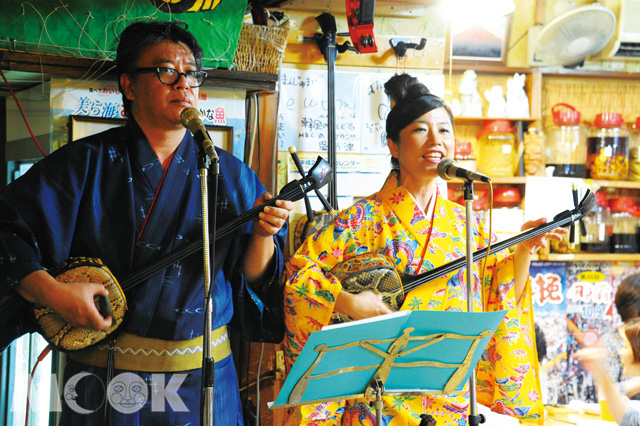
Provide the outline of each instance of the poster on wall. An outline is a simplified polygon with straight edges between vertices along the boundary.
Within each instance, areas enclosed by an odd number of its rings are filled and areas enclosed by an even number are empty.
[[[536,343],[546,345],[546,357],[540,361],[542,396],[544,404],[555,404],[563,397],[559,393],[566,368],[567,339],[566,314],[567,307],[566,298],[566,290],[567,282],[565,262],[531,262],[530,273],[534,306],[535,324],[542,330],[541,337],[545,341]]]
[[[51,97],[50,104],[52,125],[52,149],[56,149],[68,142],[69,138],[68,129],[69,116],[79,116],[106,119],[113,119],[113,126],[122,125],[125,118],[122,100],[122,96],[115,82],[106,80],[76,80],[52,77],[51,82]],[[198,108],[203,116],[203,121],[206,126],[213,126],[230,130],[232,134],[232,143],[233,155],[240,159],[244,158],[245,124],[245,91],[241,89],[215,89],[202,87],[199,92]],[[106,128],[96,126],[96,132],[88,132],[93,134]]]
[[[596,402],[596,397],[592,377],[574,358],[574,354],[580,349],[598,344],[609,339],[611,333],[616,333],[621,322],[614,303],[616,289],[622,280],[628,276],[640,272],[640,262],[573,261],[575,262],[532,262],[530,273],[534,305],[535,324],[542,330],[547,351],[546,357],[540,361],[541,382],[544,404],[565,404],[575,399],[587,402]]]
[[[335,72],[335,134],[336,152],[341,153],[376,154],[389,154],[386,141],[385,124],[386,117],[390,109],[389,100],[384,91],[384,83],[394,74],[340,72]],[[281,69],[279,83],[280,98],[278,113],[278,149],[283,151],[294,145],[298,151],[328,152],[328,93],[327,72],[318,70]],[[415,74],[417,78],[435,94],[442,97],[444,93],[444,75]]]

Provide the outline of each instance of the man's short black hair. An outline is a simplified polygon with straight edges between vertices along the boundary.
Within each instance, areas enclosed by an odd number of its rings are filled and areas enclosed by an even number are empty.
[[[203,52],[201,47],[193,35],[187,30],[188,26],[184,21],[174,21],[170,22],[162,21],[153,21],[151,22],[136,22],[125,28],[121,34],[116,57],[116,72],[120,91],[122,92],[125,113],[129,115],[131,111],[131,103],[126,97],[120,82],[120,78],[123,74],[127,74],[134,79],[134,71],[137,66],[137,62],[144,50],[149,47],[167,40],[177,43],[184,43],[191,51],[194,57],[198,71],[202,66]]]

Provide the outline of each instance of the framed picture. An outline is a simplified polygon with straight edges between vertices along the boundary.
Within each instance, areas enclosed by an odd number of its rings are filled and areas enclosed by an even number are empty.
[[[460,61],[474,61],[501,63],[504,64],[506,60],[511,19],[511,15],[505,15],[482,20],[482,22],[451,23],[449,42],[452,46],[448,46],[447,53],[450,53],[453,60]]]
[[[68,127],[69,135],[69,141],[71,142],[109,129],[115,127],[124,126],[127,121],[126,119],[94,117],[90,116],[70,115]]]
[[[71,115],[69,118],[69,141],[73,141],[88,136],[107,130],[111,128],[126,125],[127,119],[107,118],[87,116]],[[216,126],[207,124],[205,125],[214,145],[232,153],[233,128],[228,126]]]

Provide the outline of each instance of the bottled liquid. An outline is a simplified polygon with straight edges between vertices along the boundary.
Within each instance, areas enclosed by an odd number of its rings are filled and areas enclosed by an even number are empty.
[[[629,134],[621,114],[617,113],[601,113],[596,115],[593,125],[588,132],[587,144],[588,148],[587,155],[587,177],[594,179],[625,180],[627,179],[629,165],[629,145],[628,140]]]
[[[635,126],[631,129],[629,139],[630,152],[629,159],[629,169],[628,178],[633,181],[640,181],[640,117],[637,117],[635,124]]]
[[[478,157],[478,170],[490,177],[510,177],[514,176],[516,165],[515,137],[509,121],[507,120],[487,120],[477,135],[479,152]]]
[[[611,214],[606,193],[602,192],[596,192],[596,205],[592,210],[584,219],[584,221],[587,232],[587,236],[581,236],[581,251],[591,253],[608,253],[610,250],[610,241],[613,228]]]
[[[636,236],[636,219],[631,213],[634,209],[634,199],[630,197],[615,198],[610,200],[610,205],[612,213],[613,228],[613,232],[611,240],[611,252],[616,253],[637,253],[638,250]]]
[[[640,250],[640,206],[634,206],[633,210],[631,212],[632,216],[634,216],[636,229],[636,247],[639,252]]]
[[[545,129],[546,137],[546,161],[547,169],[552,171],[552,176],[565,177],[572,177],[585,178],[585,173],[587,128],[581,124],[581,114],[573,106],[563,103],[558,103],[551,108],[552,113],[553,123]]]
[[[524,154],[524,167],[526,176],[546,176],[545,159],[545,134],[537,127],[530,126],[524,134],[523,136]]]
[[[580,253],[581,249],[581,244],[579,234],[579,230],[576,228],[574,232],[575,233],[574,237],[575,241],[572,243],[570,240],[570,235],[569,233],[562,235],[562,241],[551,240],[550,247],[550,253],[567,254],[573,254]]]
[[[465,141],[459,141],[455,140],[455,149],[454,160],[462,167],[468,170],[474,171],[477,170],[476,160],[473,151],[472,147],[471,142]]]

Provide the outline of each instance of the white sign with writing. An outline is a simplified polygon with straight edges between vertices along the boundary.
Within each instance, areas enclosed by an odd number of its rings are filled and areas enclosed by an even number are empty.
[[[390,109],[389,100],[384,91],[384,83],[394,74],[342,72],[336,72],[334,77],[335,85],[335,137],[336,151],[342,153],[388,154],[385,127],[386,117]],[[300,151],[328,152],[328,71],[314,70],[281,69],[279,84],[280,94],[278,133],[278,149],[287,150],[289,146],[294,146]],[[444,76],[440,74],[436,75],[415,74],[415,76],[435,94],[441,97],[444,95]]]

